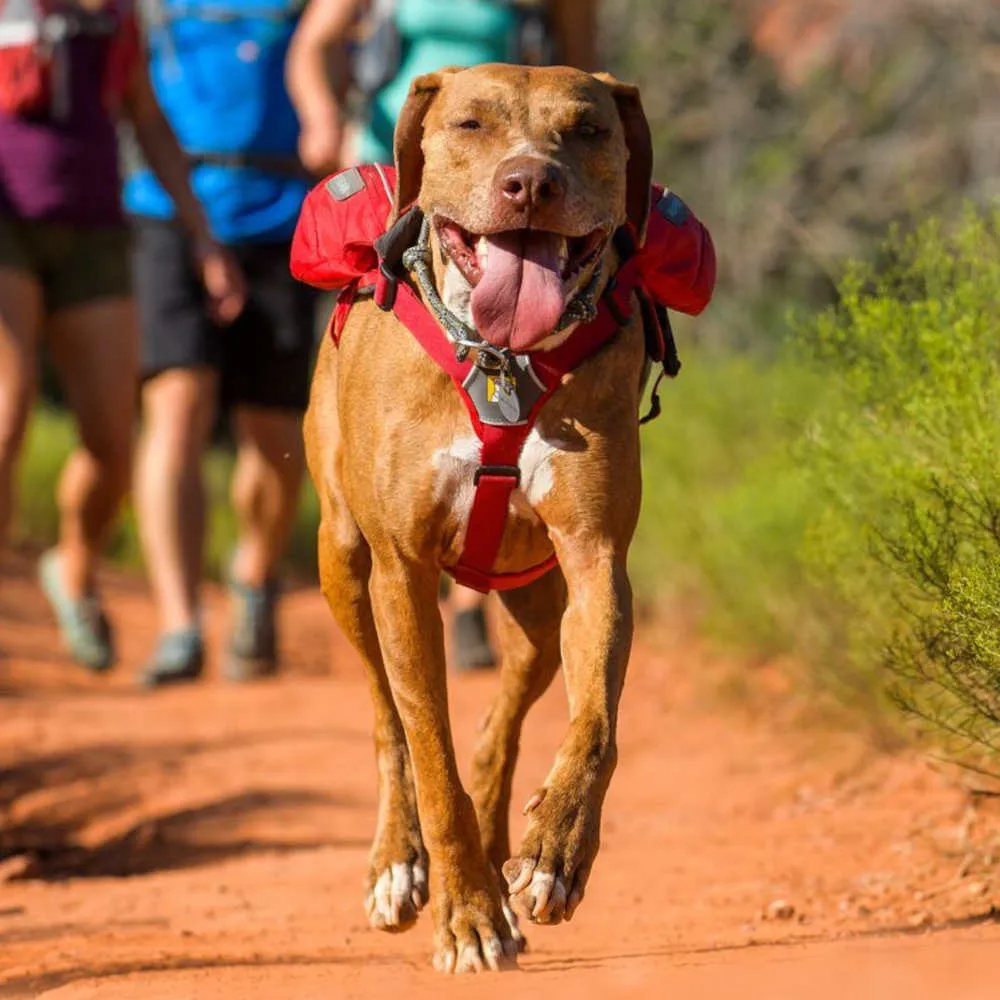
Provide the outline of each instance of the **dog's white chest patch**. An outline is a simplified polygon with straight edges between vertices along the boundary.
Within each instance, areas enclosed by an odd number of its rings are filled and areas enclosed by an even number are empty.
[[[536,428],[532,428],[528,436],[521,454],[520,462],[521,476],[521,489],[530,505],[535,506],[545,498],[554,486],[553,458],[559,451],[557,444],[544,438]]]
[[[462,435],[453,439],[447,447],[439,449],[431,456],[435,473],[434,486],[437,498],[447,499],[452,510],[463,523],[467,523],[472,507],[475,491],[474,478],[476,469],[481,463],[481,442],[473,435]],[[553,459],[560,451],[558,443],[545,438],[533,427],[527,438],[520,458],[521,482],[512,499],[515,509],[527,515],[524,506],[532,507],[541,502],[551,491],[554,485]]]
[[[435,471],[434,486],[436,497],[448,499],[453,510],[463,523],[467,523],[471,511],[474,493],[474,473],[480,463],[481,443],[475,435],[464,435],[454,438],[448,446],[435,451],[432,457],[432,464]]]

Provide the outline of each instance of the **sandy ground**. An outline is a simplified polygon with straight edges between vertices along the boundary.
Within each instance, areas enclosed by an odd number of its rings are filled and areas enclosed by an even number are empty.
[[[105,586],[121,638],[123,665],[108,678],[90,678],[66,663],[25,559],[13,559],[0,579],[0,952],[0,998],[44,997],[48,1000],[337,1000],[341,998],[541,996],[589,1000],[610,995],[758,1000],[788,997],[995,1000],[1000,996],[1000,809],[956,778],[910,754],[886,755],[859,738],[797,724],[766,668],[753,668],[750,703],[728,706],[715,690],[713,661],[694,640],[644,633],[634,656],[622,714],[620,762],[605,814],[604,845],[583,906],[571,925],[529,929],[531,949],[517,974],[458,981],[443,979],[429,969],[431,931],[426,917],[408,935],[389,937],[367,929],[360,890],[375,810],[369,703],[359,664],[332,627],[318,594],[292,593],[283,608],[287,671],[276,681],[235,688],[211,673],[199,686],[148,695],[134,689],[133,674],[153,639],[154,623],[147,594],[135,579],[109,574]],[[530,717],[514,801],[523,802],[544,776],[564,727],[566,698],[555,688]],[[495,682],[487,676],[455,679],[450,696],[463,761]],[[224,602],[211,595],[212,622],[224,621]]]

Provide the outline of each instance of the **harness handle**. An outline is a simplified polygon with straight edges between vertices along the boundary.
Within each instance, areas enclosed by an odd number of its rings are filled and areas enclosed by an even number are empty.
[[[665,368],[661,368],[653,385],[650,397],[650,406],[648,411],[644,416],[639,419],[639,425],[642,426],[656,419],[661,415],[662,409],[659,394],[659,387],[661,382],[667,373]]]

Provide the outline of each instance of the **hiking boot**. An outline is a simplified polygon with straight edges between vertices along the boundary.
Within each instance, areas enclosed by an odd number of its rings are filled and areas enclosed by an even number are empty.
[[[253,587],[231,580],[229,587],[234,623],[224,670],[225,676],[230,680],[240,682],[273,675],[277,669],[277,642],[276,611],[278,588],[276,581],[268,581],[263,587]]]
[[[158,641],[155,651],[139,675],[138,682],[142,687],[153,688],[195,680],[201,676],[204,664],[204,645],[200,631],[196,627],[162,634]]]
[[[66,591],[59,554],[53,549],[43,555],[39,563],[38,571],[41,588],[55,615],[63,642],[69,654],[77,663],[97,673],[108,671],[115,662],[115,653],[110,625],[101,608],[98,598],[94,593],[75,600]]]
[[[453,619],[452,634],[456,669],[462,671],[493,668],[496,663],[496,658],[488,637],[485,611],[480,607],[456,612]]]

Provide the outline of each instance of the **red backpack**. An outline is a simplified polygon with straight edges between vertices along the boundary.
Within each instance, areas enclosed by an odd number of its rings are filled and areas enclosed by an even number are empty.
[[[48,116],[57,121],[65,120],[71,112],[71,52],[73,39],[82,36],[108,39],[109,46],[101,94],[113,113],[128,86],[140,52],[138,25],[130,3],[124,0],[93,11],[74,4],[67,4],[55,9],[50,0],[0,0],[0,112],[19,117]]]

